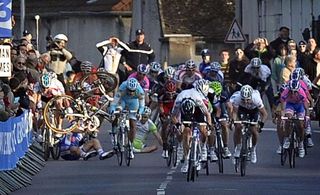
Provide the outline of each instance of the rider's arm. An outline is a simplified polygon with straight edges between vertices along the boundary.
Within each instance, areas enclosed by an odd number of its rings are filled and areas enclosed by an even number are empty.
[[[264,123],[267,119],[268,115],[266,110],[265,107],[260,108],[259,110],[261,117],[261,121]]]
[[[238,117],[237,112],[238,114],[238,107],[234,106],[233,105],[232,113],[232,117],[233,121],[236,121]]]
[[[304,108],[305,110],[306,116],[310,116],[309,109],[309,104],[307,100],[305,100],[303,104],[304,104]]]

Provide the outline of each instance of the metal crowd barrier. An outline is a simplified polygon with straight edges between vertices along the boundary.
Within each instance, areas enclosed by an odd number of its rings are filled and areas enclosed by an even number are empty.
[[[0,194],[8,194],[21,188],[27,186],[31,184],[32,176],[38,173],[45,164],[43,149],[39,143],[35,141],[32,141],[32,114],[26,110],[23,114],[17,117],[11,118],[5,122],[0,122]]]

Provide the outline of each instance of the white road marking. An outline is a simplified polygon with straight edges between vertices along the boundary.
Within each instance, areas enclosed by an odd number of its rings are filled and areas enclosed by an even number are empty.
[[[171,167],[170,171],[167,172],[167,174],[166,179],[162,182],[157,190],[157,195],[165,195],[166,193],[165,191],[167,186],[173,179],[173,173],[175,173],[177,168],[180,163],[180,161],[178,158],[177,163],[175,167]]]
[[[263,128],[262,131],[276,131],[276,128]],[[311,132],[316,133],[320,133],[320,130],[314,130]]]

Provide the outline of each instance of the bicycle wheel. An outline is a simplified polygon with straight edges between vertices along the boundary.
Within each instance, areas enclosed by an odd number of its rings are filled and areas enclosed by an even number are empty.
[[[219,173],[223,173],[223,150],[222,143],[221,134],[219,133],[217,133],[217,147],[218,145],[216,152],[218,159],[218,161]]]
[[[124,148],[124,154],[127,167],[128,166],[130,166],[131,158],[130,159],[131,148],[131,144],[128,137],[128,129],[126,126],[124,130],[125,134],[125,138],[124,141],[125,139]]]
[[[196,147],[194,141],[192,141],[190,150],[189,151],[189,160],[188,164],[189,163],[187,175],[187,181],[189,182],[190,180],[194,182],[194,181],[196,174],[196,165],[195,167],[196,160],[195,155],[196,155],[195,151],[196,153]]]
[[[175,135],[173,137],[172,155],[172,163],[175,168],[177,164],[177,153],[178,145],[178,141]]]
[[[167,146],[168,148],[167,147],[168,153],[168,158],[166,158],[166,161],[167,167],[170,167],[172,159],[173,149],[173,140],[172,135],[173,134],[169,133],[167,138],[168,140]]]
[[[247,160],[246,156],[241,156],[240,159],[240,166],[241,176],[245,176],[246,172],[246,166]]]
[[[241,176],[245,176],[246,172],[246,168],[248,155],[248,148],[247,144],[248,142],[248,138],[247,136],[243,136],[242,139],[242,146],[240,156],[240,170]]]
[[[235,172],[238,173],[239,171],[239,166],[240,162],[239,164],[239,158],[234,158],[233,161],[234,159]]]
[[[116,138],[117,140],[116,152],[118,164],[120,166],[122,166],[123,158],[123,152],[122,148],[123,144],[122,134],[121,129],[118,133]],[[113,136],[114,138],[115,140],[115,136]]]
[[[98,72],[96,73],[91,73],[84,76],[80,83],[82,89],[88,89],[89,87],[89,91],[95,94],[99,94],[102,95],[103,93],[101,90],[101,86],[98,85],[102,85],[104,92],[104,93],[108,93],[112,91],[117,87],[118,83],[117,79],[113,74],[106,72]]]
[[[49,159],[50,155],[50,133],[48,128],[47,130],[46,126],[43,130],[43,140],[44,138],[42,145],[44,153],[44,160],[47,161]]]
[[[82,113],[75,99],[70,96],[66,95],[60,95],[62,96],[57,96],[48,101],[44,109],[43,116],[44,116],[45,124],[46,124],[48,128],[57,133],[64,134],[65,134],[74,130],[78,127],[78,122],[82,117]],[[72,113],[67,113],[67,108]]]
[[[57,143],[56,143],[52,146],[51,151],[51,155],[54,160],[59,160],[60,156],[60,146],[59,142]]]
[[[282,148],[281,153],[281,165],[284,166],[288,155],[288,151],[289,150]]]
[[[294,135],[294,132],[293,132],[291,137],[290,140],[290,146],[288,150],[289,150],[289,162],[290,168],[295,168],[295,163],[296,151]]]

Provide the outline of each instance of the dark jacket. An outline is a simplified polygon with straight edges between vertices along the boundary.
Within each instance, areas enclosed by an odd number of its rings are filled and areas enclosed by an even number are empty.
[[[148,64],[154,61],[155,57],[155,55],[150,46],[150,45],[144,42],[143,44],[138,44],[137,41],[134,41],[128,44],[129,48],[135,50],[152,51],[152,53],[150,54],[143,53],[137,52],[128,52],[127,50],[123,50],[121,54],[122,54],[122,58],[121,61],[126,63],[128,65],[134,70],[136,71],[139,64]]]
[[[290,42],[291,38],[289,38],[285,41],[283,41],[279,36],[278,38],[274,40],[271,42],[270,41],[270,45],[273,51],[274,54],[275,52],[275,56],[274,57],[278,56],[279,54],[280,56],[280,52],[279,48],[281,44],[286,45],[286,47],[289,40]]]
[[[247,58],[250,60],[253,58],[257,57],[261,59],[262,63],[262,64],[266,65],[271,69],[270,61],[274,56],[274,54],[271,47],[269,46],[266,47],[264,51],[261,52],[256,50],[253,48],[254,44],[252,43],[245,48],[244,52]]]
[[[313,58],[308,58],[305,64],[304,65],[305,74],[308,75],[311,82],[316,78],[317,74],[317,62],[312,59]]]

